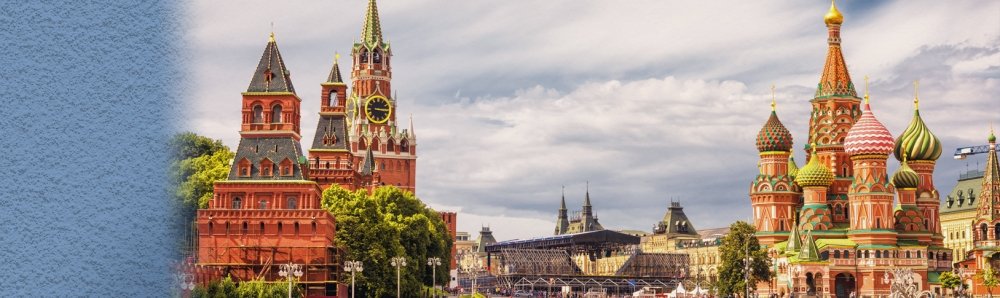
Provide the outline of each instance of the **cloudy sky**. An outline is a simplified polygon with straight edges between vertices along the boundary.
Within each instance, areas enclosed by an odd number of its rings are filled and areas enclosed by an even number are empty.
[[[588,179],[595,211],[606,228],[648,230],[662,217],[670,200],[680,200],[696,228],[720,227],[751,216],[747,188],[757,169],[754,138],[769,114],[770,85],[777,85],[778,115],[795,136],[797,149],[804,144],[809,105],[822,69],[828,43],[822,17],[829,8],[829,1],[578,1],[464,1],[414,0],[379,2],[383,31],[394,50],[393,68],[399,115],[413,114],[418,140],[418,196],[435,209],[459,211],[459,230],[475,233],[481,225],[490,225],[499,240],[551,235],[563,184],[570,209],[579,209]],[[942,141],[946,151],[939,161],[935,183],[941,193],[950,192],[959,174],[983,161],[982,155],[958,162],[950,157],[955,147],[984,144],[990,121],[1000,122],[1000,2],[994,1],[842,1],[838,4],[846,19],[842,31],[844,54],[856,86],[863,86],[863,76],[871,76],[871,104],[876,116],[897,136],[912,119],[912,80],[920,80],[921,116]],[[359,36],[366,1],[207,1],[190,2],[189,9],[190,105],[189,129],[236,146],[240,119],[240,92],[245,91],[272,27],[303,104],[302,132],[308,145],[318,118],[320,82],[326,79],[335,51],[346,55]],[[800,149],[795,155],[804,166],[804,154]]]

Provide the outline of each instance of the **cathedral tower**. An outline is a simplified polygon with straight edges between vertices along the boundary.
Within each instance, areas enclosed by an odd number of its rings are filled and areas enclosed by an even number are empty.
[[[771,244],[786,240],[794,222],[799,203],[799,196],[790,171],[790,166],[794,168],[794,162],[790,158],[793,141],[791,134],[779,119],[776,113],[774,95],[774,88],[772,85],[772,110],[768,119],[757,135],[756,146],[759,152],[759,174],[752,182],[750,188],[750,196],[753,209],[754,224],[757,231],[757,236],[763,244]]]
[[[981,189],[979,205],[974,226],[977,228],[975,234],[975,247],[997,247],[1000,239],[1000,164],[996,151],[996,137],[992,129],[989,138],[988,136],[989,148]]]
[[[821,163],[827,165],[834,171],[836,178],[827,193],[829,197],[828,202],[834,209],[834,222],[847,223],[847,214],[835,212],[839,210],[846,210],[847,201],[846,196],[852,180],[853,172],[848,154],[844,150],[844,144],[847,133],[860,116],[860,102],[849,74],[841,49],[840,29],[844,19],[835,4],[831,4],[829,11],[823,19],[828,30],[828,49],[824,68],[814,97],[810,102],[812,107],[810,115],[806,155],[812,154],[808,146],[815,146]]]
[[[849,194],[850,210],[850,225],[849,238],[859,244],[873,244],[896,245],[896,237],[893,210],[894,188],[888,178],[886,161],[889,154],[893,151],[894,141],[891,134],[876,118],[873,114],[868,103],[869,97],[866,90],[863,114],[846,135],[844,146],[845,152],[849,154],[853,163],[854,175]]]
[[[918,83],[914,82],[914,115],[908,127],[895,141],[895,159],[902,161],[904,155],[908,157],[908,165],[920,176],[920,182],[915,191],[916,203],[918,208],[922,214],[924,229],[932,233],[932,244],[939,246],[943,245],[943,236],[940,229],[939,207],[940,201],[939,195],[933,183],[933,175],[936,163],[942,152],[941,141],[931,132],[922,119],[919,112],[919,98],[917,92]]]

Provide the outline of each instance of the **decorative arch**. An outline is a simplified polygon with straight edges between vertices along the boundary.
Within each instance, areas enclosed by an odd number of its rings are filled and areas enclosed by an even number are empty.
[[[263,109],[262,105],[258,104],[254,104],[252,108],[252,114],[251,123],[263,123],[264,121],[263,113]]]

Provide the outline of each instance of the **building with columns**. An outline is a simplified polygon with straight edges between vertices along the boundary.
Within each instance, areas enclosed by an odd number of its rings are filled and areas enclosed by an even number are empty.
[[[913,117],[909,125],[898,137],[894,137],[876,117],[866,86],[863,100],[858,95],[842,53],[841,29],[845,19],[833,2],[824,18],[828,32],[826,61],[814,96],[809,102],[811,110],[805,148],[806,165],[799,169],[793,159],[793,137],[780,121],[772,99],[772,112],[757,136],[756,145],[760,154],[759,173],[751,182],[749,195],[753,211],[753,222],[762,245],[774,259],[775,279],[758,284],[757,295],[836,297],[888,297],[891,286],[882,279],[893,267],[912,269],[919,291],[940,292],[938,276],[952,267],[953,252],[944,246],[939,217],[939,194],[933,184],[934,167],[942,151],[940,141],[931,132],[920,116],[918,96],[914,95]],[[901,165],[895,173],[888,173],[888,164],[897,162]],[[890,154],[897,161],[889,161]],[[884,107],[885,111],[898,110]]]

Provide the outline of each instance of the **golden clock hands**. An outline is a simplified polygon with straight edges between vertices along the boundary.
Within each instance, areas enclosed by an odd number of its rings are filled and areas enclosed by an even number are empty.
[[[374,110],[379,111],[383,111],[387,112],[390,110],[386,108],[371,108]]]

